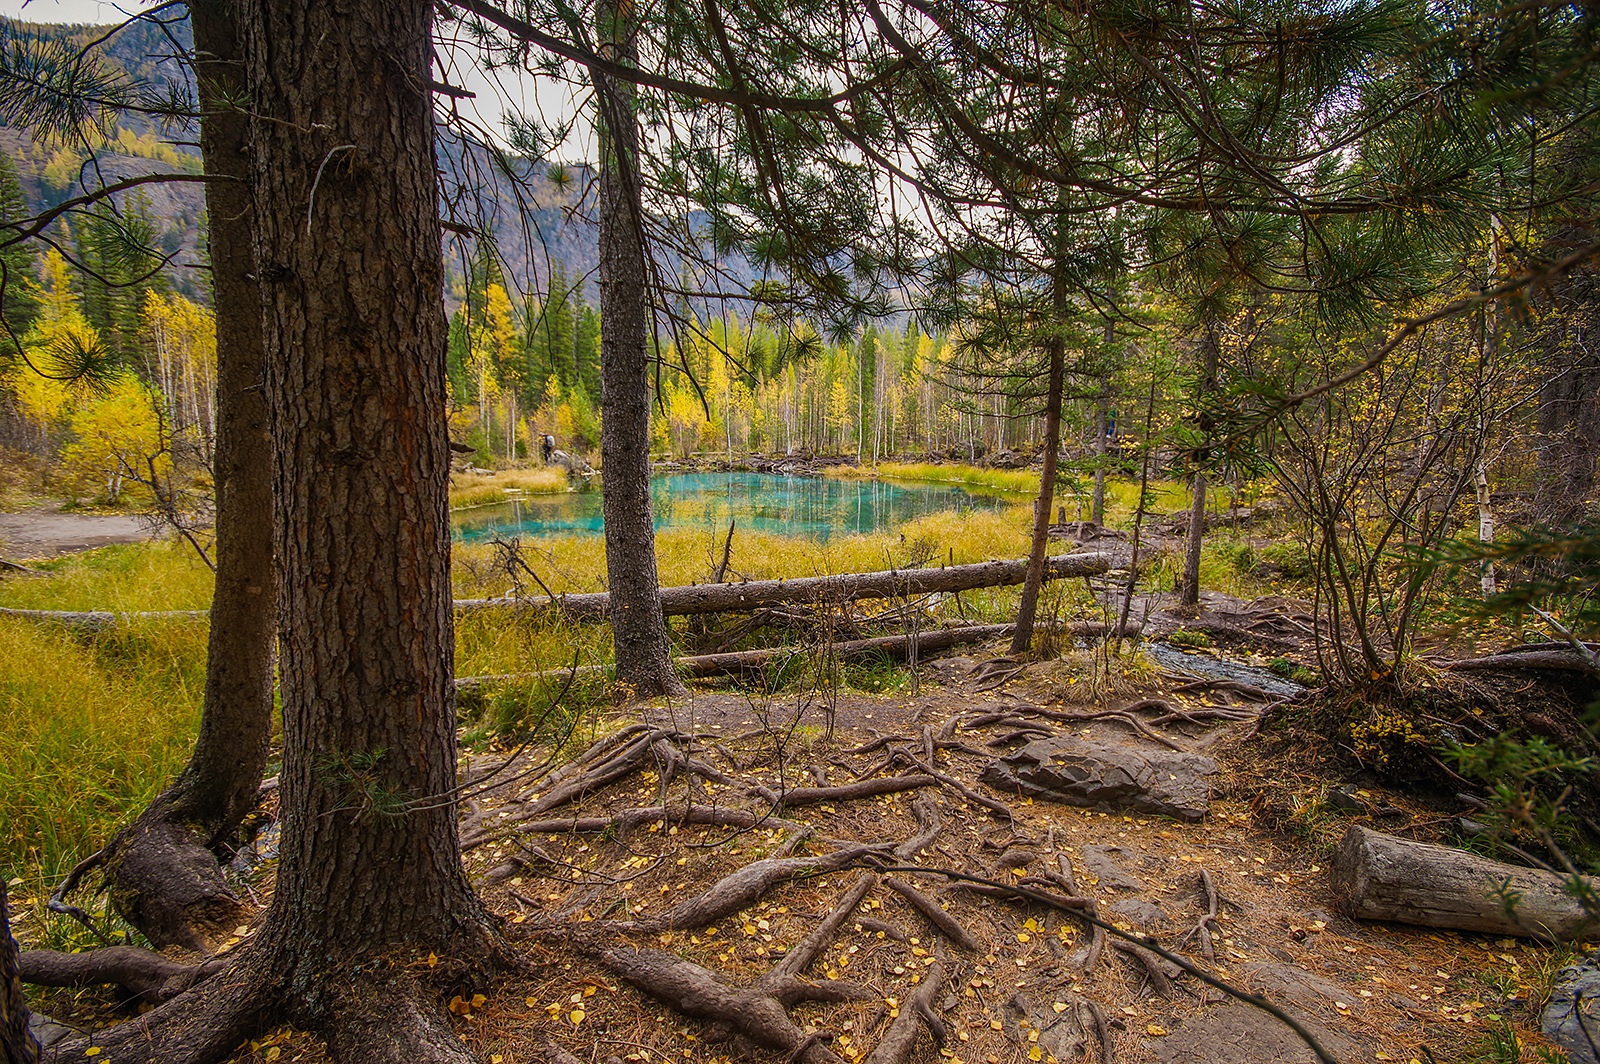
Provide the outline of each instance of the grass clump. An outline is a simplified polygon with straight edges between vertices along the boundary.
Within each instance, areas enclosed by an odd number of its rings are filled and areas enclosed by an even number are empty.
[[[124,612],[209,609],[215,577],[189,546],[173,540],[150,543],[119,545],[52,559],[36,564],[49,576],[9,578],[0,587],[0,606],[18,609]]]
[[[508,469],[489,474],[469,473],[452,473],[450,479],[449,505],[452,510],[503,503],[518,495],[531,494],[556,494],[565,492],[568,486],[565,471],[551,467],[531,469]]]
[[[106,635],[80,637],[53,625],[0,617],[0,713],[8,724],[8,741],[0,747],[0,859],[8,879],[23,879],[22,891],[40,890],[101,844],[166,785],[186,763],[195,735],[203,692],[205,625],[143,621]]]
[[[953,464],[882,462],[875,467],[837,466],[823,469],[825,475],[850,479],[881,477],[886,479],[955,484],[972,491],[1006,494],[1021,494],[1036,495],[1039,489],[1039,472],[1026,470],[1005,470]]]
[[[1031,681],[1042,698],[1056,698],[1065,703],[1080,705],[1101,705],[1148,690],[1160,678],[1160,667],[1132,643],[1128,641],[1119,654],[1112,654],[1109,646],[1101,645],[1085,650],[1069,650],[1031,670]]]
[[[1205,632],[1187,629],[1179,629],[1167,636],[1167,642],[1179,647],[1196,648],[1208,648],[1214,645],[1211,636]]]

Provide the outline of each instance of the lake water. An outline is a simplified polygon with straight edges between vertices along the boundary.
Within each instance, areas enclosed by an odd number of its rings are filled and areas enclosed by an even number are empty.
[[[720,533],[735,519],[740,530],[772,532],[825,540],[832,536],[892,529],[925,514],[946,511],[991,511],[1017,504],[1012,500],[972,494],[952,486],[870,479],[798,478],[749,473],[676,473],[651,478],[655,528],[702,528]],[[599,485],[556,495],[534,495],[501,505],[474,508],[451,515],[455,540],[475,544],[495,537],[601,533],[603,526]]]

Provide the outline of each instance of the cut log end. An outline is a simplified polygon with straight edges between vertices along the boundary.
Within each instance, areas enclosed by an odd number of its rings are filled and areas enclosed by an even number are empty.
[[[1332,867],[1332,885],[1340,910],[1355,918],[1527,937],[1545,941],[1569,941],[1591,928],[1595,922],[1568,890],[1569,877],[1499,862],[1449,847],[1426,844],[1352,825],[1340,841]]]

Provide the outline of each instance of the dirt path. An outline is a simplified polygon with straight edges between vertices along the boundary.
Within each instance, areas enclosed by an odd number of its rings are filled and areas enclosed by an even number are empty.
[[[58,503],[49,503],[16,513],[0,513],[0,559],[19,561],[48,558],[56,555],[81,551],[113,544],[139,542],[153,538],[153,533],[143,519],[129,515],[96,515],[59,512]]]

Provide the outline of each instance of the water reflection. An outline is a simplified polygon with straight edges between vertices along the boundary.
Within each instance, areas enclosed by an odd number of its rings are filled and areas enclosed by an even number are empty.
[[[683,473],[658,476],[651,480],[655,527],[723,529],[734,519],[741,529],[811,537],[823,542],[832,536],[892,529],[925,514],[953,510],[999,510],[1015,503],[1010,500],[974,495],[951,486],[903,482],[780,477],[749,473]],[[599,533],[603,528],[600,491],[596,488],[558,495],[536,496],[493,507],[482,507],[451,515],[457,541],[475,543],[499,536]]]

